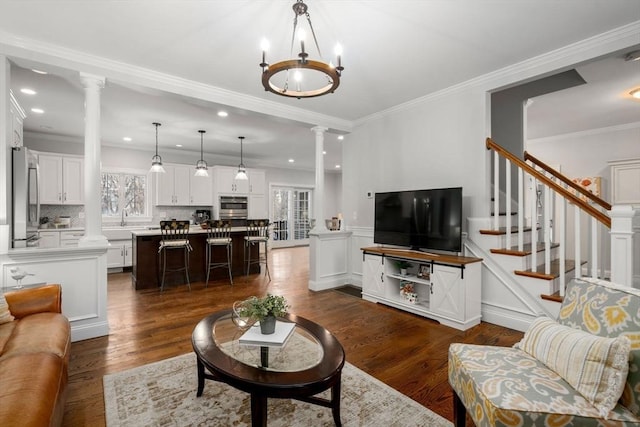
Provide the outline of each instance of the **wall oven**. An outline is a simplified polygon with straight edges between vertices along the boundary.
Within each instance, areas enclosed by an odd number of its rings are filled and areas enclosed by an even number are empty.
[[[248,198],[245,196],[220,196],[219,218],[224,220],[233,219],[247,219],[248,215]]]

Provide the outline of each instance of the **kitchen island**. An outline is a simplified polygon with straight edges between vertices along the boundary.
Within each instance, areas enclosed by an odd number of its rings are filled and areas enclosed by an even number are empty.
[[[132,230],[133,259],[132,264],[132,280],[135,289],[148,289],[159,288],[162,274],[158,256],[158,249],[162,237],[160,229]],[[199,226],[192,226],[189,231],[189,241],[193,249],[189,255],[189,278],[192,283],[198,281],[205,281],[207,272],[206,247],[207,231]],[[244,239],[246,227],[231,227],[232,247],[232,276],[244,275],[245,271],[244,252]],[[166,272],[165,287],[185,284],[185,277],[184,272]],[[183,251],[168,251],[167,256],[167,269],[175,268],[176,265],[183,265]],[[228,281],[228,271],[222,267],[211,270],[209,282],[222,279]],[[213,258],[216,262],[226,259],[226,249],[222,247],[213,247]],[[251,245],[251,258],[256,260],[259,254],[257,245]],[[250,270],[250,274],[260,273],[260,266],[254,264]]]

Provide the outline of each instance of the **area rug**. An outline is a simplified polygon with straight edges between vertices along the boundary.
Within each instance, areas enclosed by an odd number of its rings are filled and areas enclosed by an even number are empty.
[[[197,379],[195,354],[191,353],[103,377],[107,426],[251,426],[249,394],[237,390],[225,384],[213,381],[206,381],[203,397],[196,397]],[[342,376],[341,415],[343,427],[386,426],[427,426],[431,427],[452,426],[450,422],[404,395],[346,362]],[[269,427],[314,426],[334,426],[331,409],[288,399],[268,399],[268,423]],[[328,392],[324,392],[324,397],[328,397]]]

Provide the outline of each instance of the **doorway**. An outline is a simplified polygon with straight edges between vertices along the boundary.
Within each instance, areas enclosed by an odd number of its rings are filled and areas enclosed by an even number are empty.
[[[285,247],[305,245],[309,244],[308,234],[311,227],[309,221],[310,213],[312,209],[311,203],[313,194],[313,190],[309,188],[278,186],[273,186],[271,190],[271,217],[273,226],[272,229],[272,247]]]

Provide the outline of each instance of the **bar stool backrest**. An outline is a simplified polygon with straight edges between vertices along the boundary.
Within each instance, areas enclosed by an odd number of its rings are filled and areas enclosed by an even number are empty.
[[[257,219],[255,220],[247,220],[246,237],[250,240],[268,240],[269,236],[268,230],[269,224],[269,219]]]
[[[208,235],[208,240],[211,242],[225,242],[230,240],[231,228],[231,221],[227,220],[209,220],[207,229]]]
[[[188,220],[172,220],[170,221],[160,221],[160,227],[162,238],[161,244],[164,246],[183,246],[189,244],[188,236],[190,224]]]

